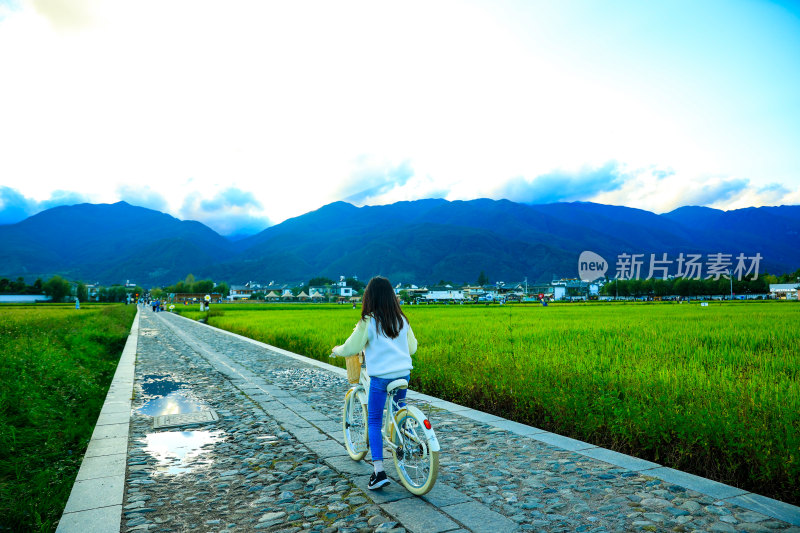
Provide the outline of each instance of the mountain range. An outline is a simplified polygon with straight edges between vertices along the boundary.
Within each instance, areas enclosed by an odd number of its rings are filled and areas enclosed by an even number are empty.
[[[493,281],[548,281],[555,277],[577,277],[579,254],[588,249],[608,260],[612,277],[618,254],[643,253],[647,263],[651,253],[674,260],[680,253],[761,255],[760,272],[782,273],[796,270],[800,264],[800,206],[761,207],[726,211],[689,205],[661,215],[638,209],[583,202],[531,205],[502,200],[451,201],[428,199],[377,206],[358,207],[339,201],[268,228],[258,234],[233,241],[197,221],[182,221],[163,213],[121,202],[113,204],[83,204],[51,208],[15,224],[0,225],[0,277],[33,279],[58,274],[70,279],[108,284],[132,281],[146,287],[175,283],[187,275],[238,284],[249,280],[295,282],[321,276],[355,275],[363,280],[380,273],[395,282],[435,283],[440,280],[474,283],[482,270]]]

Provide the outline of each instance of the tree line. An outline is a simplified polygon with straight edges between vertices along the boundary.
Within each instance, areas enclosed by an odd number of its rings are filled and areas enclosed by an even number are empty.
[[[706,296],[730,294],[732,285],[729,279],[722,277],[718,280],[677,278],[673,279],[623,280],[608,280],[600,290],[600,295],[627,297],[662,296]],[[0,294],[45,294],[57,303],[68,297],[77,297],[81,302],[89,300],[88,287],[84,282],[71,282],[57,275],[45,282],[39,277],[29,286],[21,276],[13,281],[7,278],[0,278]],[[227,282],[215,283],[212,279],[196,280],[192,274],[188,274],[185,279],[164,288],[154,288],[149,291],[151,298],[163,298],[171,293],[220,294],[226,298],[231,291]],[[759,294],[769,294],[769,284],[796,283],[800,288],[800,268],[795,271],[777,276],[766,273],[757,278],[733,279],[732,289],[736,295]],[[117,284],[106,287],[99,287],[91,301],[110,302],[124,302],[131,298],[142,297],[147,293],[141,286],[127,287]],[[315,277],[305,285],[292,289],[295,296],[304,290],[307,294],[311,286],[334,286],[334,280],[326,277]],[[345,279],[346,284],[359,293],[366,287],[364,282],[351,277]],[[488,276],[482,270],[477,281],[480,286],[488,283]]]
[[[71,282],[57,275],[44,282],[38,277],[32,284],[28,285],[21,276],[14,281],[4,278],[0,279],[0,293],[15,294],[46,295],[54,302],[61,302],[68,298],[76,298],[83,303],[89,300],[89,293],[88,286],[82,282]],[[129,295],[144,293],[142,288],[138,286],[131,288],[127,288],[121,285],[114,285],[107,287],[99,287],[91,301],[108,302],[126,302]]]
[[[717,280],[711,279],[690,279],[686,278],[641,280],[637,279],[625,280],[608,280],[600,290],[600,294],[606,296],[634,297],[655,296],[661,297],[666,296],[701,296],[726,295],[731,293],[731,288],[735,295],[760,294],[768,294],[770,283],[793,283],[800,275],[800,269],[796,273],[779,276],[764,275],[756,279],[733,279],[732,286],[730,280],[723,277]]]
[[[230,292],[229,286],[226,282],[216,283],[212,279],[199,280],[195,280],[194,274],[189,273],[185,279],[163,288],[155,288],[150,290],[150,297],[156,299],[167,297],[171,294],[208,294],[217,293],[222,295],[222,297],[227,297]]]
[[[82,302],[89,301],[89,287],[82,281],[72,282],[56,274],[44,283],[40,277],[32,284],[28,285],[22,276],[13,281],[6,278],[0,278],[0,294],[17,294],[46,295],[54,302],[61,302],[68,298],[77,298]],[[203,294],[220,293],[224,297],[230,293],[228,284],[224,282],[217,284],[211,279],[195,281],[194,275],[188,274],[185,279],[164,288],[154,288],[149,291],[151,298],[162,298],[172,293],[199,293]],[[115,284],[107,287],[103,286],[97,288],[90,301],[109,302],[124,302],[144,297],[149,293],[140,286],[128,287],[119,284]]]
[[[42,294],[43,282],[41,278],[37,278],[35,282],[31,285],[26,284],[24,278],[19,277],[14,281],[12,281],[7,278],[0,279],[0,294]]]

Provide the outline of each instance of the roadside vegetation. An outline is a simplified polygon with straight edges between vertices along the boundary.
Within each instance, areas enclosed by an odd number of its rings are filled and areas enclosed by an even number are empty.
[[[0,305],[0,451],[0,530],[53,532],[66,503],[127,338],[136,310],[135,306],[93,304],[83,305],[77,311],[72,304]]]
[[[46,283],[39,277],[31,285],[27,285],[23,277],[18,277],[15,282],[5,278],[0,278],[0,294],[31,295],[42,295],[48,297],[52,303],[61,303],[65,301],[73,301],[75,297],[82,303],[88,302],[91,298],[91,302],[124,302],[135,294],[140,295],[145,294],[141,286],[127,287],[118,284],[107,287],[97,287],[90,296],[89,287],[81,281],[72,282],[54,274]]]
[[[755,279],[749,276],[741,280],[735,279],[731,280],[724,277],[717,279],[690,279],[692,278],[610,280],[601,287],[600,294],[604,296],[635,297],[675,297],[690,298],[718,296],[728,296],[732,291],[736,298],[744,299],[759,298],[770,293],[769,286],[773,283],[796,283],[800,288],[800,269],[794,273],[784,274],[779,277],[767,274]]]
[[[404,306],[420,343],[411,377],[414,389],[498,415],[796,504],[800,503],[800,353],[797,349],[797,325],[800,321],[800,306],[792,302],[725,302],[702,307],[698,304],[625,304],[621,303],[555,304],[548,306]],[[342,359],[328,360],[331,347],[345,341],[360,315],[360,310],[338,305],[241,305],[215,306],[210,315],[186,308],[176,309],[190,318],[205,318],[208,323],[309,357],[344,366]]]

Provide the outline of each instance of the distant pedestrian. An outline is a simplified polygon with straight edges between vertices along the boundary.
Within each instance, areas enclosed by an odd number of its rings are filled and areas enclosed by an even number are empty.
[[[75,309],[78,310],[80,309],[80,303],[78,298],[76,296],[75,301]]]

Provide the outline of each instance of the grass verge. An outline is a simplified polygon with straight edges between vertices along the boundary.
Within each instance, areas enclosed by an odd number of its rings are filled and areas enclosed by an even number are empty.
[[[72,306],[41,304],[33,306],[0,306],[0,529],[47,532],[54,530],[68,498],[129,332],[136,310],[135,306],[113,305],[85,305],[78,311]]]

